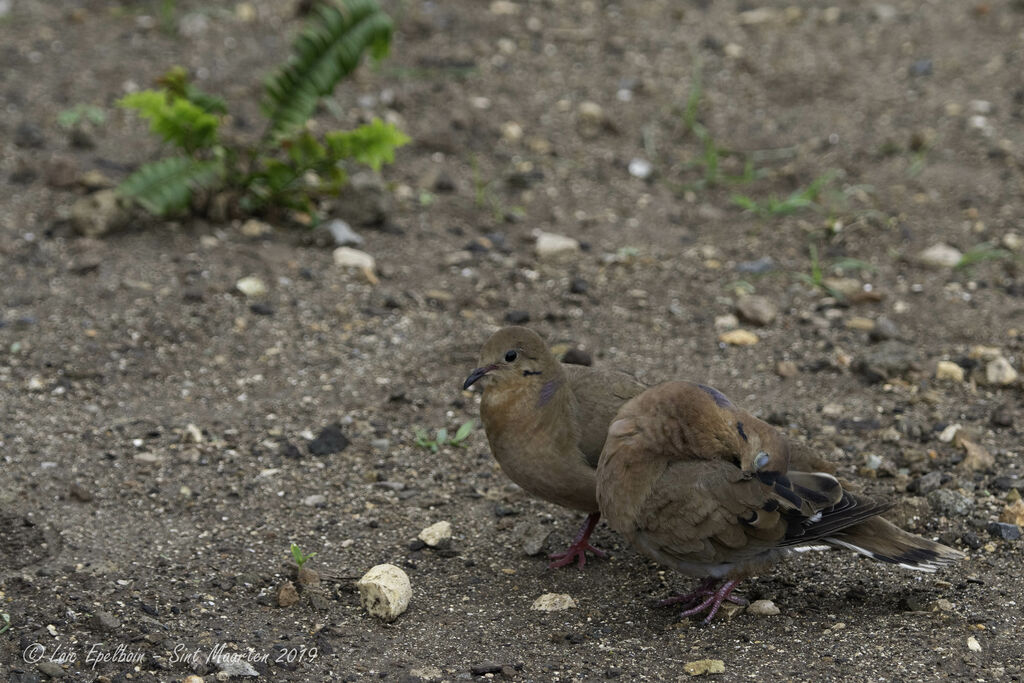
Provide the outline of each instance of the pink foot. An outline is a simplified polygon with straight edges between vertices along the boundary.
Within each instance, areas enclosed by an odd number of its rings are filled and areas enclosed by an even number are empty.
[[[709,611],[703,622],[706,625],[710,624],[720,609],[723,602],[727,601],[740,605],[747,605],[748,601],[743,598],[731,595],[732,591],[737,587],[740,581],[739,579],[729,580],[716,589],[719,579],[708,578],[703,581],[694,593],[672,597],[658,602],[659,606],[665,606],[682,603],[685,608],[680,614],[681,619]]]
[[[599,522],[601,512],[594,512],[589,514],[580,530],[567,550],[562,553],[551,554],[548,559],[555,560],[548,565],[550,569],[563,567],[571,564],[575,561],[581,570],[586,564],[586,552],[589,551],[602,558],[608,557],[605,552],[589,544],[589,538]]]

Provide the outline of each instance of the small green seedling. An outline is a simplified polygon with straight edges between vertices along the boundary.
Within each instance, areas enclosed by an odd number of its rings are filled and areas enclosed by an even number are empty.
[[[433,439],[431,439],[427,431],[419,428],[415,429],[415,445],[428,449],[437,454],[441,446],[448,445],[459,447],[463,446],[465,441],[475,429],[475,420],[469,420],[461,425],[454,436],[449,437],[447,428],[441,428],[436,431]]]
[[[60,127],[69,130],[74,128],[79,124],[84,121],[97,126],[104,124],[106,120],[106,114],[103,109],[95,105],[80,103],[70,108],[63,110],[57,114],[57,122]]]
[[[825,187],[832,181],[832,173],[824,173],[804,188],[796,190],[787,197],[781,199],[773,195],[762,203],[746,195],[733,194],[732,199],[733,203],[744,209],[752,212],[762,218],[792,214],[802,209],[815,207],[819,198]]]
[[[305,555],[298,545],[294,543],[291,543],[290,549],[292,556],[300,570],[302,569],[303,565],[317,555],[317,552],[310,553],[309,555]]]
[[[0,635],[11,628],[10,619],[10,615],[7,613],[0,613],[0,618],[4,623],[3,627],[0,630]]]
[[[957,269],[963,270],[971,268],[973,266],[986,261],[1003,259],[1011,256],[1010,252],[994,246],[989,242],[982,242],[973,246],[965,252],[955,267]]]

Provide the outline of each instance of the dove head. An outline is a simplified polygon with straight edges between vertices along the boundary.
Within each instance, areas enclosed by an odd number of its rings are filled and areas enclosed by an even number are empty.
[[[493,334],[483,346],[479,359],[480,366],[471,372],[462,387],[466,389],[486,376],[490,384],[503,384],[514,379],[519,383],[541,384],[554,379],[560,370],[557,362],[539,335],[530,329],[522,327],[506,327]]]

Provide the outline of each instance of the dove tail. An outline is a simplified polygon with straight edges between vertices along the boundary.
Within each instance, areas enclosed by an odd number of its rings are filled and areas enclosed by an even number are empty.
[[[931,573],[942,567],[965,557],[963,553],[944,545],[904,531],[883,518],[874,517],[839,531],[821,540],[832,545],[846,548],[880,561],[897,565],[903,568]]]

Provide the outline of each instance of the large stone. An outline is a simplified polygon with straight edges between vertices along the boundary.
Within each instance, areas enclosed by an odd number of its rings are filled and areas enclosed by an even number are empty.
[[[403,570],[391,564],[382,564],[373,567],[357,582],[362,606],[370,614],[386,622],[392,622],[407,609],[412,593],[409,578]]]
[[[76,231],[80,234],[89,237],[98,237],[122,228],[128,223],[129,215],[121,200],[114,190],[106,189],[81,197],[72,205],[71,214],[71,222]]]

